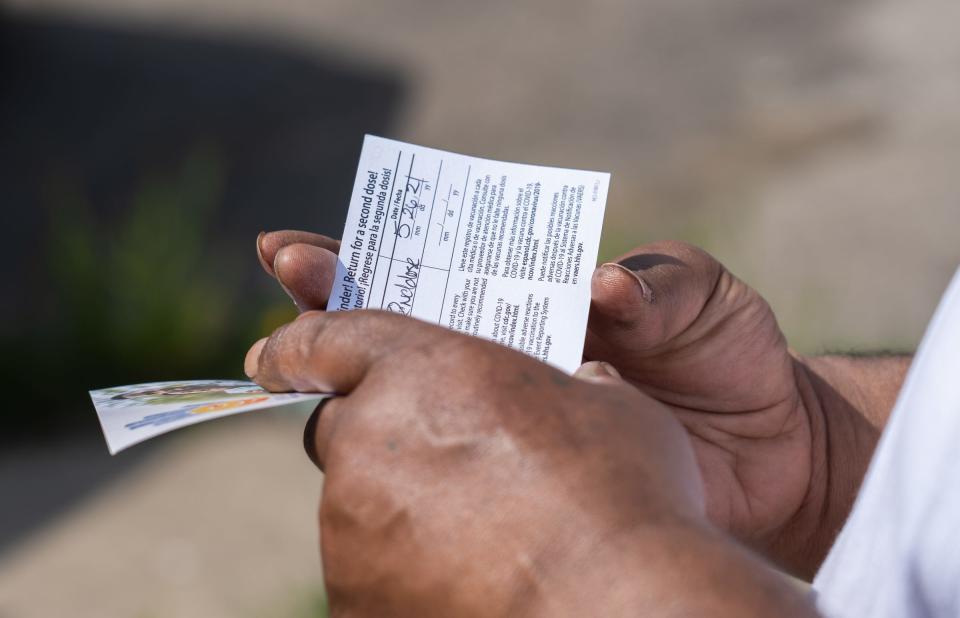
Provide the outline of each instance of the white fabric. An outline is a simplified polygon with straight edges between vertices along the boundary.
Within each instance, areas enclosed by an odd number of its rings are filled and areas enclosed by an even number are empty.
[[[813,583],[819,610],[828,617],[960,617],[960,274],[958,270],[943,297],[913,361],[891,417],[882,436],[851,515]]]

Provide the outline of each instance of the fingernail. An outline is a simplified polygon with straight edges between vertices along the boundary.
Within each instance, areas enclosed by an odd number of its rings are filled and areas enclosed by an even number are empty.
[[[275,274],[271,266],[264,257],[262,245],[262,241],[266,234],[266,231],[261,231],[257,237],[256,243],[258,260],[259,260],[263,268],[270,274]]]
[[[653,302],[653,290],[645,280],[636,272],[619,263],[608,263],[603,264],[595,270],[594,277],[598,274],[601,269],[609,268],[613,268],[629,274],[639,284],[642,297],[649,302]]]
[[[283,248],[278,251],[275,257],[273,267],[273,271],[276,278],[281,287],[290,298],[298,310],[302,313],[303,311],[301,305],[291,289],[287,287],[280,276],[279,263],[280,258],[285,249]]]
[[[252,345],[245,358],[244,365],[244,370],[249,379],[253,379],[256,377],[258,370],[260,356],[268,338],[262,338]]]
[[[575,377],[586,380],[600,380],[612,378],[621,379],[620,373],[609,363],[602,361],[590,361],[582,365],[575,373]]]

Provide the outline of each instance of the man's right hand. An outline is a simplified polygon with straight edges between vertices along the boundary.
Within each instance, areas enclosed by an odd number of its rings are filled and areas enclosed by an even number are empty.
[[[252,347],[245,360],[245,373],[269,391],[337,392],[309,420],[304,440],[310,457],[325,473],[320,512],[322,558],[331,613],[338,616],[661,616],[814,616],[813,609],[803,594],[705,520],[702,481],[688,435],[674,416],[661,404],[626,383],[591,383],[573,378],[523,353],[408,317],[375,310],[304,313]]]

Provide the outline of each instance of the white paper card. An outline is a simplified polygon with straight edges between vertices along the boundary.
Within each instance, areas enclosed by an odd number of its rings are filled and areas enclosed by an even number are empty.
[[[494,161],[427,148],[367,135],[364,142],[342,240],[338,270],[328,310],[375,308],[409,315],[516,348],[570,373],[580,365],[590,300],[590,280],[596,262],[610,174]]]
[[[408,315],[513,347],[571,373],[580,364],[590,300],[590,279],[596,262],[610,174],[494,161],[437,150],[366,135],[343,234],[336,281],[327,310],[376,308]],[[327,395],[266,392],[253,383],[227,380],[201,380],[181,382],[158,382],[90,391],[111,454],[160,434],[211,419],[256,410],[279,407],[310,409]]]
[[[110,453],[114,454],[132,445],[179,428],[225,416],[269,408],[284,407],[312,410],[326,395],[291,393],[268,393],[252,382],[228,380],[196,380],[175,382],[156,382],[90,391]]]

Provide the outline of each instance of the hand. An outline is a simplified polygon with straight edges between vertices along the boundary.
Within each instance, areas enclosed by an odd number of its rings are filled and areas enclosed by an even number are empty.
[[[869,371],[862,365],[831,357],[804,359],[791,352],[767,302],[705,252],[682,242],[661,242],[642,247],[596,269],[592,282],[592,304],[584,357],[613,364],[627,381],[667,406],[688,430],[704,478],[709,519],[801,577],[812,577],[846,518],[903,375],[907,362],[874,363]]]
[[[683,615],[782,615],[803,605],[796,592],[705,524],[700,477],[686,433],[664,406],[620,381],[581,382],[516,351],[404,317],[379,311],[308,312],[250,348],[245,367],[248,374],[266,389],[332,392],[341,394],[321,408],[311,443],[314,459],[326,472],[320,515],[322,552],[329,599],[336,615],[644,615],[668,608]]]
[[[600,266],[593,276],[591,316],[585,346],[585,359],[613,364],[626,381],[668,406],[689,432],[705,484],[707,512],[712,521],[800,576],[811,577],[846,517],[878,434],[846,428],[856,425],[856,415],[810,367],[811,363],[791,354],[768,303],[706,253],[684,243],[664,242],[635,249],[617,263]],[[276,277],[302,310],[325,308],[337,259],[338,242],[312,233],[285,231],[260,236],[257,249],[267,272]],[[834,435],[851,434],[846,447],[827,461],[827,428],[840,420]],[[604,367],[590,362],[577,374],[585,376]],[[825,399],[835,402],[829,415],[824,408]],[[855,450],[863,452],[839,460]]]

